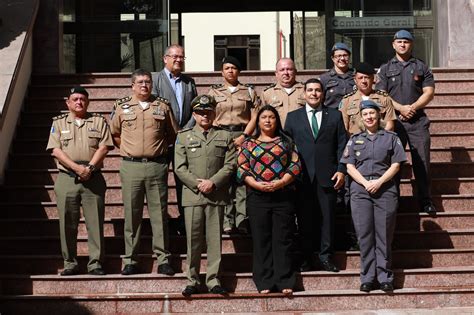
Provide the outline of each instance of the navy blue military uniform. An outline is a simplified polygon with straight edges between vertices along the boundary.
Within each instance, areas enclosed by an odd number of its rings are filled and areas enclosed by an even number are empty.
[[[393,274],[391,270],[391,246],[395,225],[398,202],[398,190],[394,179],[384,183],[375,194],[370,194],[362,185],[353,180],[350,187],[352,216],[360,247],[361,263],[361,283],[373,283],[376,278],[379,283],[393,283]],[[345,164],[353,164],[358,171],[368,180],[380,178],[394,163],[404,163],[407,159],[400,140],[394,132],[379,129],[375,134],[371,135],[366,132],[359,133],[351,137],[346,146],[341,162]]]
[[[419,97],[423,94],[423,88],[435,86],[433,75],[428,66],[422,60],[412,57],[406,62],[401,62],[395,56],[387,63],[381,66],[378,74],[379,78],[376,88],[385,91],[397,102],[403,105],[409,105],[417,101]],[[413,170],[415,176],[420,205],[422,208],[432,203],[430,185],[430,171],[429,167],[430,159],[430,135],[429,130],[430,122],[423,109],[419,109],[413,118],[406,121],[397,120],[395,129],[404,147],[409,143],[410,151],[412,156]]]
[[[353,78],[355,74],[355,69],[349,69],[346,73],[342,74],[338,74],[334,68],[332,68],[327,72],[323,74],[319,78],[323,85],[324,92],[325,98],[324,105],[328,107],[335,108],[337,109],[339,104],[345,94],[346,95],[354,90],[355,83]]]

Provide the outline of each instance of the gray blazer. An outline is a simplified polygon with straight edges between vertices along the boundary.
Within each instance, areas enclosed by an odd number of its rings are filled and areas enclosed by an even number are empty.
[[[166,99],[170,102],[174,118],[178,122],[179,106],[175,94],[164,69],[159,72],[152,73],[153,87],[152,94]],[[194,119],[192,117],[191,102],[197,95],[196,85],[193,79],[187,75],[181,74],[181,81],[184,100],[183,105],[182,121],[178,124],[180,128],[184,128],[193,127],[195,123]]]

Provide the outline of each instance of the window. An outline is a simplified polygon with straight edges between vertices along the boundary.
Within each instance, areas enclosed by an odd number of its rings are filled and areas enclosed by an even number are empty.
[[[238,59],[242,66],[242,70],[260,70],[260,35],[236,35],[230,36],[214,36],[214,71],[220,71],[222,59],[226,56],[232,56]]]

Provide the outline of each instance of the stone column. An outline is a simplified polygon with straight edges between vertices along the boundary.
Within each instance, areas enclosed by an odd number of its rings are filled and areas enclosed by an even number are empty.
[[[474,22],[474,0],[436,0],[436,12],[438,44],[439,67],[464,68],[474,68],[474,42],[473,38]]]

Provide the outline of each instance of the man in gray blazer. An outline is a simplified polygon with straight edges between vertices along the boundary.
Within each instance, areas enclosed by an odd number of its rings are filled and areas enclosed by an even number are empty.
[[[172,45],[167,47],[163,56],[164,66],[163,70],[157,73],[152,73],[152,79],[153,83],[152,94],[166,99],[170,102],[173,115],[180,129],[193,127],[195,122],[192,116],[191,102],[197,95],[196,85],[192,78],[182,73],[184,66],[185,56],[183,47],[179,45]],[[183,209],[181,205],[181,191],[182,184],[176,175],[175,177],[178,207],[180,215],[177,221],[177,231],[180,235],[185,233]],[[174,147],[170,147],[168,151],[168,162],[174,161]]]

